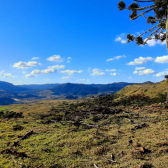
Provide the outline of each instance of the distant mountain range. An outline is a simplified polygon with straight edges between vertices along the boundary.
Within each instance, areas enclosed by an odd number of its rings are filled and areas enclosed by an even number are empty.
[[[53,87],[61,84],[56,83],[54,84],[37,84],[23,85],[16,85],[23,88],[32,89],[45,90],[51,87]]]
[[[77,84],[73,83],[57,84],[59,83],[51,84],[44,84],[38,85],[40,84],[24,85],[14,85],[10,83],[2,81],[0,81],[0,104],[3,104],[3,98],[5,102],[6,105],[8,99],[10,103],[13,102],[17,101],[20,103],[27,101],[25,102],[32,100],[32,101],[42,99],[57,99],[61,98],[70,99],[74,98],[83,97],[90,95],[105,94],[109,94],[117,92],[126,86],[130,85],[134,85],[136,83],[130,83],[122,82],[107,84]],[[148,81],[147,83],[152,83]]]
[[[25,91],[29,90],[29,89],[17,86],[14,85],[10,83],[2,81],[0,81],[0,90],[4,90],[14,92],[18,92]]]

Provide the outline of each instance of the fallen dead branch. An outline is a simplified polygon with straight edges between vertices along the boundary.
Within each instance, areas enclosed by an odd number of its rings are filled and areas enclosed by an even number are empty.
[[[20,141],[26,139],[35,132],[32,131],[34,130],[31,131],[27,133],[18,140],[19,141],[14,142],[14,145],[12,146],[18,146]]]
[[[94,166],[95,168],[99,168],[95,163]]]

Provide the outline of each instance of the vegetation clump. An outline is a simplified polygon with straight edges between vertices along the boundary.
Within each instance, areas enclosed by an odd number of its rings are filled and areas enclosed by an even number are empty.
[[[7,119],[14,118],[23,118],[23,112],[19,112],[19,113],[13,111],[9,111],[3,112],[5,111],[0,111],[0,118],[9,118]]]

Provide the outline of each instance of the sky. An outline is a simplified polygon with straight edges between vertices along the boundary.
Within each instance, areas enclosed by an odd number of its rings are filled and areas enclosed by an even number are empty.
[[[164,80],[164,75],[168,74],[168,56],[165,42],[161,43],[160,41],[150,40],[146,46],[137,46],[135,42],[126,43],[126,34],[131,34],[138,35],[149,29],[152,26],[146,23],[146,19],[142,17],[132,22],[129,17],[130,11],[119,11],[117,6],[118,0],[29,0],[0,0],[0,81],[4,81],[12,83],[16,85],[27,84],[62,83],[72,82],[70,83],[81,83],[88,84],[95,83],[104,84],[116,82],[136,82],[138,83],[147,81],[158,82]],[[127,6],[134,1],[125,0]]]

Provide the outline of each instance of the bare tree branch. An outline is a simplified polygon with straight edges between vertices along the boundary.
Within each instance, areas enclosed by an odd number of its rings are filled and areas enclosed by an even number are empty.
[[[150,8],[156,7],[156,5],[152,5],[150,6],[149,6],[141,8],[135,8],[135,10],[142,10]]]
[[[135,0],[133,1],[140,2],[155,2],[153,1],[143,1]]]
[[[160,23],[156,25],[146,31],[140,35],[140,37],[147,33],[147,32],[152,30],[160,24]]]
[[[160,27],[157,29],[149,35],[149,37],[145,40],[144,44],[147,44],[147,41],[150,40],[151,36],[158,31],[160,30],[158,29],[162,29]]]

